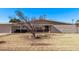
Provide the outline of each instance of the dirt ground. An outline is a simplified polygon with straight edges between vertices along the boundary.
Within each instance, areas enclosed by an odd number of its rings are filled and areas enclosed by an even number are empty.
[[[2,36],[0,36],[0,50],[3,51],[79,51],[79,34],[75,33],[70,33],[72,34],[66,33],[41,33],[43,34],[40,33],[36,35],[41,35],[44,37],[40,39],[34,39],[30,36],[33,36],[29,33],[16,33],[18,34],[13,34]]]

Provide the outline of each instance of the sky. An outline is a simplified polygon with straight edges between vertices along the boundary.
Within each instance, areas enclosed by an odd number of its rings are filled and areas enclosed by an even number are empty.
[[[76,20],[79,20],[79,8],[0,8],[0,23],[5,23],[9,22],[10,19],[9,16],[14,17],[16,17],[15,11],[18,10],[22,11],[25,15],[26,16],[30,17],[28,18],[36,17],[37,18],[41,15],[46,15],[46,19],[50,20],[54,21],[52,20],[62,22],[72,23],[72,19],[74,19],[73,23],[74,22],[75,24]]]

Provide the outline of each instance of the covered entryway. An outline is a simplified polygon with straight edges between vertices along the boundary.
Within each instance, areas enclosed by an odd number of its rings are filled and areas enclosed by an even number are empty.
[[[28,32],[27,28],[24,26],[13,26],[11,27],[12,29],[12,33],[24,33]]]
[[[50,31],[50,26],[45,26],[45,30],[43,31],[48,32]]]
[[[50,25],[46,25],[42,24],[44,25],[38,25],[40,26],[36,27],[36,32],[50,32],[51,30],[51,26]]]

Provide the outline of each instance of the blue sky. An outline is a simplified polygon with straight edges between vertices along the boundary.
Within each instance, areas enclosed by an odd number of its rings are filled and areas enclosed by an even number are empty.
[[[50,20],[58,21],[71,23],[73,18],[74,20],[74,22],[79,19],[79,8],[20,8],[19,10],[23,11],[23,13],[27,16],[31,18],[32,17],[37,17],[37,18],[41,15],[46,14],[46,18]],[[9,16],[14,16],[15,18],[16,14],[15,16],[15,11],[19,9],[17,8],[0,8],[0,23],[4,23],[9,21],[9,19],[10,21]]]

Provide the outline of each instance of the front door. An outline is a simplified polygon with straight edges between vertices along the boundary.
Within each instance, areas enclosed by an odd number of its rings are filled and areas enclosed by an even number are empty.
[[[49,26],[45,26],[45,32],[49,32],[49,28],[51,28]]]

